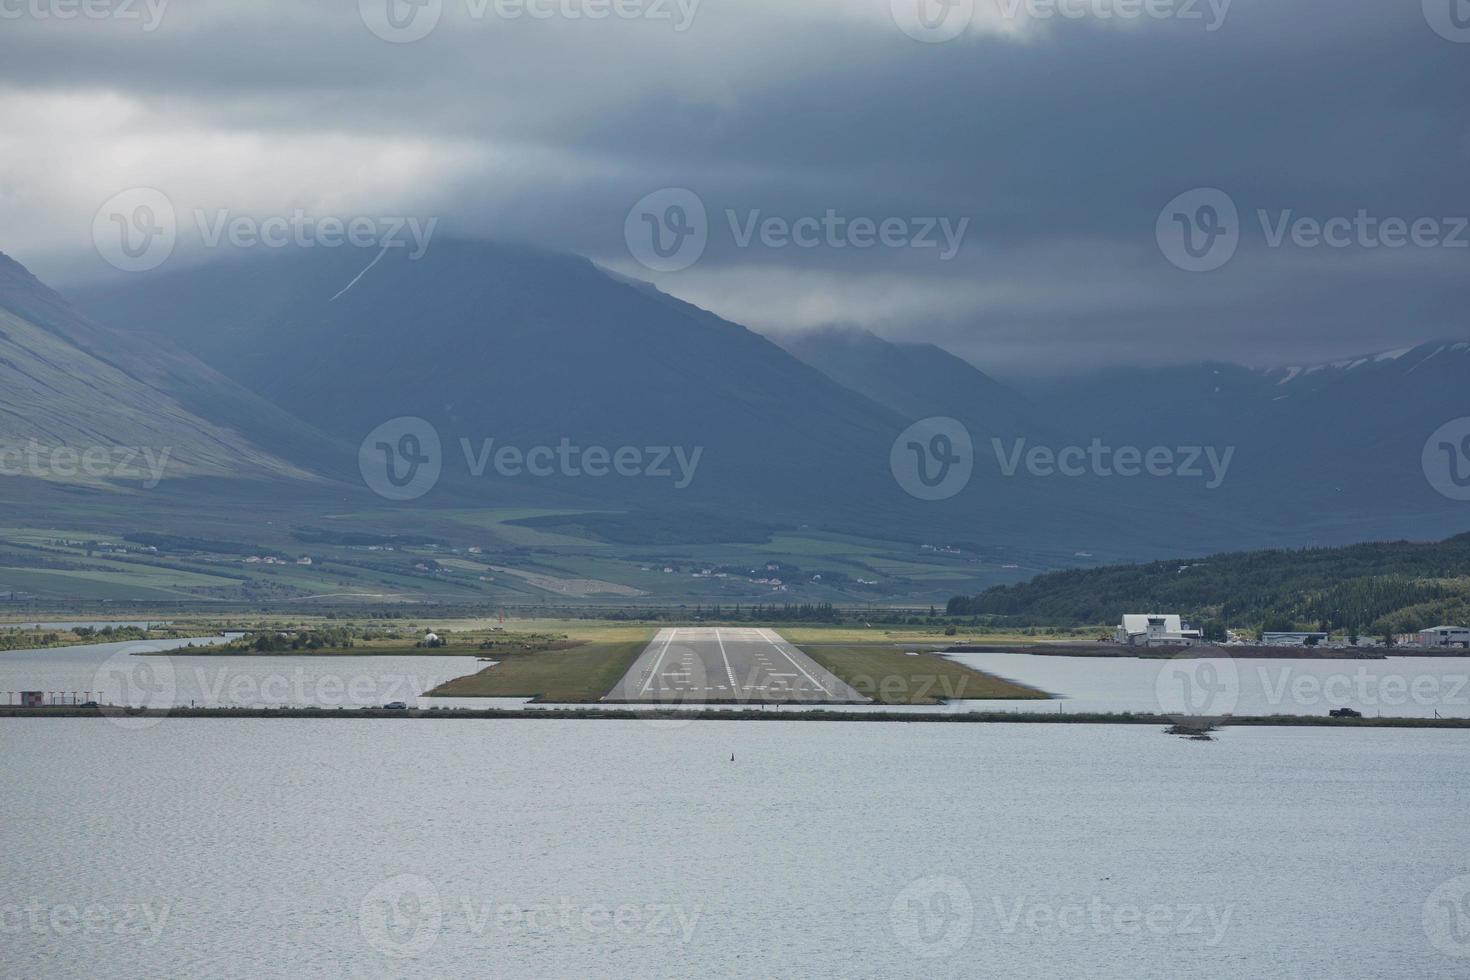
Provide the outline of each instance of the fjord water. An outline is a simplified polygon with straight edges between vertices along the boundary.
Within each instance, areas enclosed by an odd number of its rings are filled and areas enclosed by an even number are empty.
[[[9,792],[0,797],[0,975],[11,976],[689,976],[1463,976],[1470,948],[1444,900],[1470,868],[1464,815],[1470,803],[1470,732],[1226,728],[1212,744],[1167,737],[1155,727],[922,723],[169,719],[132,731],[100,719],[0,719]]]
[[[471,656],[281,656],[158,654],[187,647],[221,645],[227,638],[218,636],[183,640],[136,641],[0,652],[0,692],[35,690],[92,696],[103,702],[151,707],[195,705],[256,707],[283,705],[356,708],[415,698],[425,691],[484,666]]]

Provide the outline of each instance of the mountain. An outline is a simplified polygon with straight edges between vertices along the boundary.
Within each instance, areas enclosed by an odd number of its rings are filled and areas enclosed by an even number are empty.
[[[961,544],[976,551],[998,545],[1022,547],[1052,563],[1091,545],[1135,542],[1155,514],[1128,501],[1126,491],[1001,478],[987,449],[968,492],[940,501],[916,499],[895,482],[889,458],[896,439],[914,419],[937,411],[974,420],[977,440],[995,432],[998,419],[1015,431],[1028,411],[1023,400],[939,348],[915,345],[900,349],[903,371],[869,383],[872,367],[889,355],[876,337],[851,345],[852,356],[817,359],[820,370],[755,332],[580,258],[513,245],[443,240],[415,261],[402,250],[306,249],[225,256],[205,266],[143,275],[76,295],[103,320],[134,335],[160,334],[281,408],[354,447],[385,420],[407,415],[430,421],[443,447],[444,477],[419,506],[567,506],[570,501],[615,515],[529,518],[541,529],[572,528],[578,533],[634,544],[658,540],[741,540],[769,528],[807,526],[899,540]],[[668,479],[587,479],[560,473],[547,478],[472,479],[470,464],[491,437],[497,446],[672,446],[700,454],[697,473],[685,488]]]
[[[353,447],[390,418],[417,417],[431,422],[443,448],[443,480],[435,493],[490,504],[544,502],[547,494],[615,510],[629,506],[740,515],[750,520],[800,522],[839,516],[856,523],[880,519],[883,497],[902,497],[888,473],[888,446],[904,424],[895,413],[800,362],[760,335],[639,283],[612,276],[584,258],[495,243],[439,240],[417,261],[401,250],[311,249],[231,255],[206,266],[141,277],[76,294],[101,319],[134,336],[162,335],[278,407]],[[671,478],[581,477],[560,464],[549,477],[474,478],[489,440],[527,452],[536,447],[677,448],[699,463],[686,487]]]
[[[1384,542],[1332,548],[1258,551],[1042,574],[1023,584],[994,587],[972,597],[957,597],[948,604],[949,615],[993,617],[996,622],[1017,625],[1083,625],[1116,623],[1124,613],[1167,611],[1181,613],[1193,622],[1216,622],[1223,627],[1354,631],[1364,635],[1410,632],[1438,625],[1470,622],[1470,533],[1436,543]]]
[[[1250,540],[1260,542],[1261,518],[1274,518],[1285,543],[1338,544],[1368,538],[1438,538],[1463,530],[1470,515],[1464,502],[1437,494],[1426,476],[1422,458],[1427,440],[1443,425],[1470,414],[1470,343],[1446,340],[1329,363],[1261,370],[1223,363],[1175,367],[1120,367],[1081,376],[1033,382],[1022,389],[1058,424],[1084,424],[1101,438],[1141,444],[1234,446],[1230,480],[1221,489],[1212,519],[1232,522]]]
[[[778,529],[803,528],[955,547],[981,565],[1041,567],[1130,560],[1248,546],[1339,544],[1370,538],[1438,538],[1464,529],[1464,506],[1433,491],[1419,463],[1424,440],[1443,421],[1468,414],[1463,345],[1442,345],[1308,369],[1265,372],[1224,364],[1118,370],[1010,387],[933,345],[896,343],[856,331],[826,331],[776,342],[580,257],[501,243],[437,240],[420,259],[401,249],[304,248],[224,253],[203,266],[168,268],[73,293],[79,304],[138,344],[184,349],[250,395],[231,430],[254,436],[260,400],[280,410],[280,436],[258,442],[293,460],[303,431],[322,434],[313,470],[346,477],[333,514],[381,507],[353,466],[359,444],[377,452],[380,425],[399,416],[426,419],[440,443],[443,475],[423,498],[378,513],[381,520],[417,526],[490,509],[541,511],[519,519],[537,530],[629,545],[760,540]],[[938,414],[961,420],[976,447],[974,474],[953,497],[932,501],[905,491],[889,466],[905,461],[899,436],[916,420]],[[698,465],[656,477],[587,474],[559,462],[544,476],[496,472],[496,451],[561,447],[676,448]],[[1142,456],[1159,447],[1197,471],[1186,478],[1127,475],[1089,465],[1070,475],[1028,461],[1097,444]],[[1212,481],[1203,450],[1226,454]]]
[[[985,374],[973,365],[933,344],[892,342],[864,330],[849,328],[826,328],[780,338],[779,342],[788,351],[847,388],[858,391],[911,421],[933,416],[946,416],[962,420],[976,437],[1038,431],[1037,410],[1024,396]]]
[[[159,479],[219,477],[302,480],[312,475],[287,457],[307,455],[313,440],[296,421],[183,352],[116,333],[93,323],[11,258],[0,253],[0,452],[7,453],[7,475],[29,476],[52,483],[99,487],[156,484]],[[6,498],[12,499],[22,491],[12,482]]]

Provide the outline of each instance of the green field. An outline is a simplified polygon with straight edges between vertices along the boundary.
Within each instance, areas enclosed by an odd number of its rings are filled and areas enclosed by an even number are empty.
[[[799,647],[809,656],[862,694],[882,704],[934,704],[956,699],[1048,699],[1049,695],[1039,690],[975,670],[932,653],[920,652],[912,655],[897,647],[883,645],[833,646],[809,644]]]
[[[557,702],[595,702],[616,684],[647,645],[647,637],[635,640],[605,643],[582,643],[567,649],[512,655],[476,674],[452,680],[426,693],[425,697],[524,697]]]

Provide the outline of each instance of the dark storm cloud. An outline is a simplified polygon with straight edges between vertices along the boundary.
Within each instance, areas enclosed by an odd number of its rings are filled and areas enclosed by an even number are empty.
[[[885,4],[703,2],[684,32],[650,20],[469,20],[453,0],[436,31],[417,43],[387,44],[366,30],[355,5],[176,3],[152,33],[121,23],[0,21],[0,80],[6,119],[41,128],[27,138],[94,155],[126,142],[127,182],[178,185],[189,202],[254,211],[304,200],[317,207],[433,211],[457,232],[527,240],[581,252],[764,330],[798,329],[829,321],[857,322],[889,335],[936,340],[982,363],[1015,370],[1213,357],[1260,363],[1334,357],[1466,331],[1468,247],[1271,245],[1270,224],[1288,218],[1450,219],[1468,214],[1470,46],[1438,35],[1417,3],[1234,0],[1216,31],[1190,20],[1004,22],[997,0],[978,0],[975,31],[943,44],[918,44],[896,28]],[[71,242],[41,219],[44,204],[85,217],[117,189],[100,177],[59,183],[43,144],[0,164],[1,249],[42,254],[63,275]],[[820,218],[831,211],[842,219],[965,221],[961,253],[944,261],[940,249],[741,243],[738,229],[764,218]],[[692,267],[656,274],[630,258],[623,225],[633,202],[663,186],[694,189],[710,216],[709,244]],[[1200,186],[1224,189],[1240,213],[1240,244],[1230,261],[1207,273],[1176,269],[1155,240],[1155,219],[1172,197]],[[55,99],[73,111],[26,118],[24,104]],[[195,172],[180,174],[180,158],[203,146],[216,149]],[[122,122],[110,128],[83,111],[89,100]]]

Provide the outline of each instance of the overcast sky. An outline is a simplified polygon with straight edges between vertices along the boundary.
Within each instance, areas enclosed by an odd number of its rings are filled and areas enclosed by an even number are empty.
[[[1066,0],[886,0],[422,0],[213,0],[0,0],[0,247],[58,286],[112,272],[93,247],[94,218],[113,196],[137,186],[161,190],[178,215],[178,263],[200,253],[194,213],[440,219],[436,233],[521,240],[577,252],[757,329],[773,333],[835,323],[939,343],[1000,374],[1122,363],[1224,359],[1259,365],[1326,359],[1470,332],[1470,10],[1464,0]],[[649,262],[646,237],[699,223],[695,252]],[[1332,246],[1288,225],[1300,217],[1337,223]],[[759,228],[771,216],[794,224],[804,244]],[[688,189],[705,216],[669,209],[692,199],[660,190]],[[1418,232],[1395,235],[1394,218]]]

